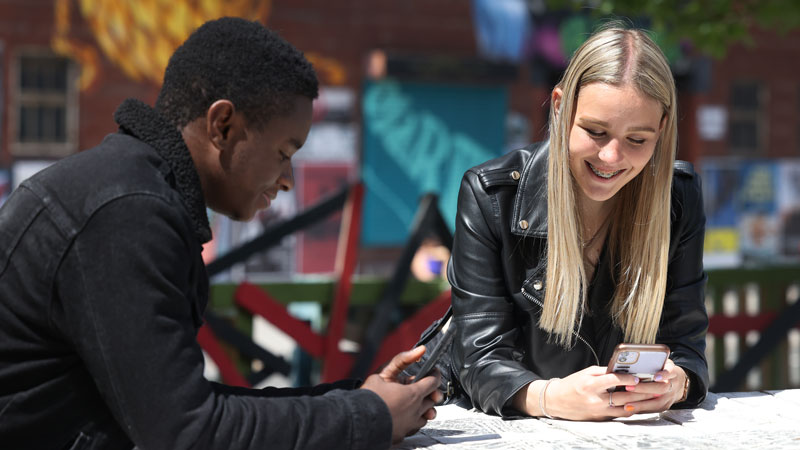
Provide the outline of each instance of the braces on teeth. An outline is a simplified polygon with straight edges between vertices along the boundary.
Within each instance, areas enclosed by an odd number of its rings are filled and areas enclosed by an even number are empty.
[[[620,172],[620,170],[608,173],[602,172],[597,169],[590,163],[588,163],[593,173],[600,177],[607,179],[611,178],[612,177]]]

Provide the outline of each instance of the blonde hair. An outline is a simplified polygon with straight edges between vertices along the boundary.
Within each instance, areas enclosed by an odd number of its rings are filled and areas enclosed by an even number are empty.
[[[674,81],[667,60],[659,48],[643,31],[612,26],[595,33],[575,52],[558,86],[563,91],[558,112],[554,106],[550,114],[550,143],[548,173],[548,225],[546,291],[539,326],[553,335],[555,341],[567,349],[574,344],[573,333],[580,328],[587,297],[588,283],[583,264],[581,240],[581,218],[576,203],[575,184],[570,171],[569,158],[569,138],[580,88],[591,83],[604,83],[616,86],[632,85],[640,92],[658,101],[663,107],[664,126],[655,147],[651,162],[632,180],[620,190],[611,218],[608,241],[612,261],[619,261],[612,272],[616,283],[611,309],[614,322],[622,328],[627,343],[654,343],[657,333],[665,297],[670,226],[671,186],[677,141],[676,124],[676,97]]]

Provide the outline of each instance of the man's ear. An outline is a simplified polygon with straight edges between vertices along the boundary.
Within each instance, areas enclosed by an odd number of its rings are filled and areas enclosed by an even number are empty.
[[[554,113],[557,120],[560,114],[560,109],[561,103],[563,96],[563,91],[559,86],[553,89],[551,96],[551,107],[554,108]]]
[[[231,137],[231,127],[234,121],[235,107],[231,101],[227,100],[217,100],[208,108],[206,116],[207,135],[212,144],[220,151],[225,149]]]

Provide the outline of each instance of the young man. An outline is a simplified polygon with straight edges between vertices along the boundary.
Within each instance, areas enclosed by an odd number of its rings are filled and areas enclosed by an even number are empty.
[[[120,131],[107,137],[99,146],[63,160],[21,184],[0,210],[0,445],[4,448],[123,448],[170,449],[197,448],[384,448],[420,427],[435,414],[431,405],[440,397],[435,376],[407,386],[395,381],[401,369],[421,356],[421,348],[396,356],[381,374],[369,377],[359,390],[354,380],[311,388],[251,390],[210,383],[203,376],[203,357],[195,339],[208,298],[208,280],[201,256],[202,245],[211,238],[205,206],[240,220],[251,219],[257,210],[268,207],[279,191],[293,188],[291,157],[303,144],[310,128],[312,104],[319,88],[313,69],[299,51],[257,22],[226,18],[203,24],[171,57],[155,109],[135,100],[126,100],[114,114]]]

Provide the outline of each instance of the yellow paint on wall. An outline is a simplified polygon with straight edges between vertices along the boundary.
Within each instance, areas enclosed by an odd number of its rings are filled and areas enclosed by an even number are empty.
[[[704,246],[704,252],[711,253],[720,253],[739,252],[739,232],[737,228],[729,227],[721,227],[719,228],[709,228],[706,232]]]
[[[211,0],[80,0],[78,4],[80,13],[90,28],[99,48],[106,57],[134,80],[147,81],[160,85],[169,58],[174,51],[189,35],[192,31],[207,21],[224,16],[236,16],[265,23],[271,7],[271,0],[231,0],[227,1]],[[79,81],[81,89],[87,89],[96,78],[98,57],[91,55],[90,46],[70,38],[70,17],[73,0],[56,0],[55,8],[56,18],[56,29],[52,44],[54,50],[76,60],[82,67],[81,77]]]

